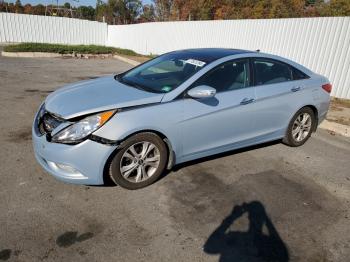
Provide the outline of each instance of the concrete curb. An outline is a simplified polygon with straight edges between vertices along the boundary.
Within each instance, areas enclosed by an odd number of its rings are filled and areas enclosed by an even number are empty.
[[[60,58],[64,57],[81,58],[96,58],[96,57],[100,58],[104,58],[113,57],[113,55],[111,54],[82,54],[78,53],[68,54],[50,53],[46,52],[7,52],[3,51],[2,50],[1,55],[5,57],[12,57],[31,58]]]
[[[117,55],[113,55],[113,58],[117,59],[124,62],[128,63],[134,66],[136,66],[142,63],[139,62],[125,57],[124,57]]]
[[[350,137],[350,126],[344,125],[326,120],[324,120],[320,125],[319,127],[323,129],[327,130],[346,137]]]
[[[3,51],[2,50],[1,55],[5,57],[12,57],[33,58],[53,58],[72,57],[87,58],[91,57],[92,58],[97,57],[104,58],[111,57],[135,66],[136,66],[142,63],[119,55],[105,54],[97,54],[99,55],[93,54],[61,54],[57,53],[37,52],[7,52]]]
[[[8,52],[2,51],[1,54],[2,56],[7,57],[22,57],[27,58],[40,57],[51,58],[62,57],[62,54],[55,53],[37,52]]]

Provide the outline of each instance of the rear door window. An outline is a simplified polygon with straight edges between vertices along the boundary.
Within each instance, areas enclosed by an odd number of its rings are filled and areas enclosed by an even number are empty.
[[[269,59],[262,59],[258,58],[253,60],[255,83],[257,85],[264,85],[277,83],[289,81],[293,80],[293,76],[292,71],[289,65],[273,60]]]

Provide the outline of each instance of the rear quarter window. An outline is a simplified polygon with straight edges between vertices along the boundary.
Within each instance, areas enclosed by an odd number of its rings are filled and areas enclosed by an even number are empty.
[[[301,71],[293,67],[290,68],[292,68],[292,72],[293,80],[299,80],[306,79],[310,78],[310,77]]]

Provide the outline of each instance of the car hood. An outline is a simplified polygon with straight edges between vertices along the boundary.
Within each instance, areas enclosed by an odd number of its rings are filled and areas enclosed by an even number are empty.
[[[115,80],[113,75],[98,78],[91,80],[83,81],[68,85],[61,88],[50,94],[45,101],[45,106],[46,110],[65,119],[68,119],[91,113],[114,109],[160,102],[165,94],[151,93],[134,88],[121,83]]]

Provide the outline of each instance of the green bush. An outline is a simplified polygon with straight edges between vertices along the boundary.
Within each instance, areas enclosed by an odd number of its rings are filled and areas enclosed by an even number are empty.
[[[65,54],[72,54],[73,52],[81,54],[115,54],[137,56],[141,56],[133,51],[128,49],[124,49],[104,46],[90,45],[68,45],[58,44],[36,43],[19,43],[21,44],[9,45],[4,47],[4,51],[9,52],[47,52]]]

